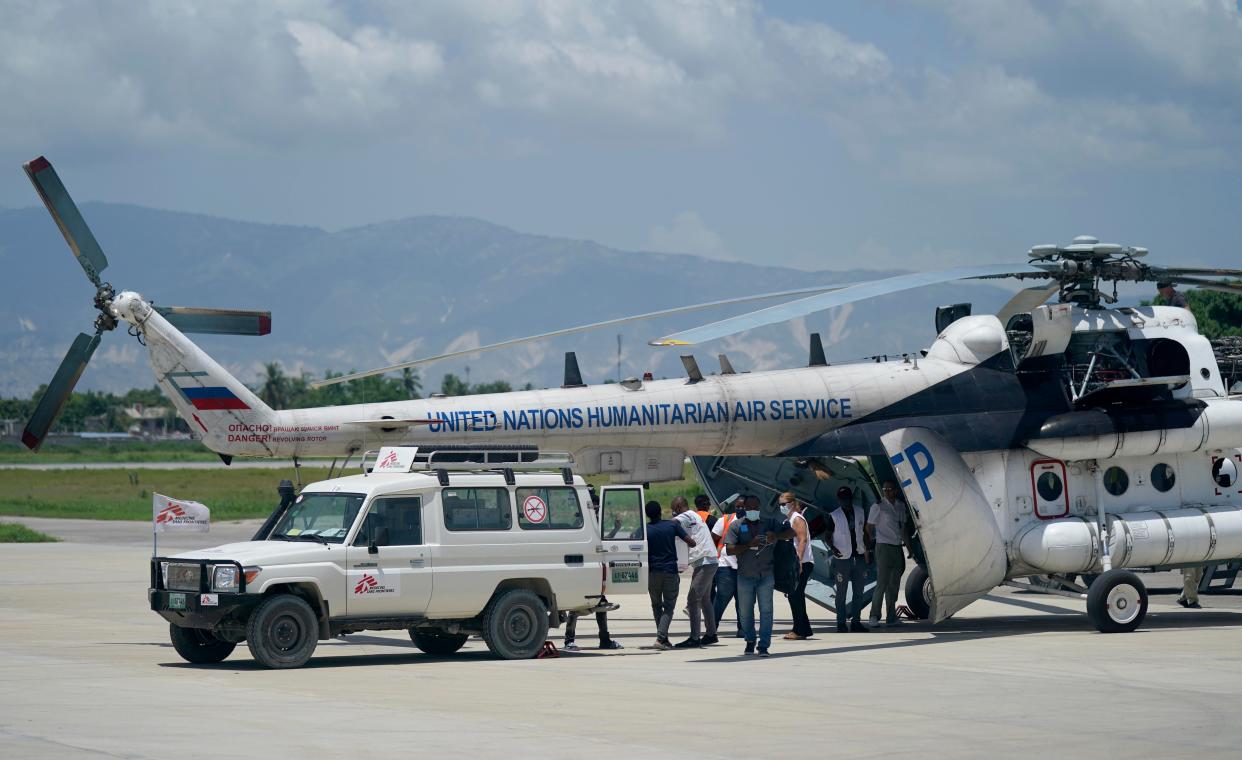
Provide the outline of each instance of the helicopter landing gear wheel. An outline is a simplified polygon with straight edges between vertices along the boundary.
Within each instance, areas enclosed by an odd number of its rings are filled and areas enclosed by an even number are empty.
[[[914,568],[907,577],[904,588],[906,604],[918,620],[927,620],[930,616],[930,612],[934,597],[934,592],[928,571],[924,565],[918,564]]]
[[[1148,595],[1142,582],[1136,574],[1127,570],[1114,569],[1101,574],[1089,587],[1087,598],[1087,612],[1092,624],[1102,633],[1132,632],[1143,622],[1148,608]]]

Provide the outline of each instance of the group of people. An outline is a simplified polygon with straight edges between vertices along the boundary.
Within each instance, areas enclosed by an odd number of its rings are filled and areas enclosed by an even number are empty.
[[[815,536],[805,513],[806,506],[791,491],[779,495],[780,517],[763,517],[759,497],[749,494],[721,507],[719,516],[712,513],[710,498],[700,493],[693,506],[680,495],[670,502],[671,519],[665,519],[659,501],[647,502],[648,588],[656,630],[655,648],[663,650],[705,647],[719,643],[719,625],[730,602],[736,604],[737,636],[745,640],[745,653],[768,657],[773,629],[773,601],[776,584],[777,544],[790,541],[798,571],[788,597],[794,625],[784,638],[797,641],[813,635],[804,595],[814,567],[811,541]],[[827,516],[821,535],[833,555],[831,572],[835,581],[837,632],[865,632],[882,625],[900,625],[895,602],[911,544],[907,510],[896,484],[888,480],[882,486],[882,498],[869,508],[855,507],[853,490],[843,486],[836,491],[837,505]],[[675,644],[668,638],[679,594],[682,567],[678,557],[678,541],[685,544],[690,583],[685,610],[691,620],[689,638]],[[878,578],[867,626],[861,621],[863,593],[867,568],[874,560]],[[608,636],[605,612],[597,613],[602,649],[622,647]],[[574,618],[567,627],[565,647],[574,651]]]

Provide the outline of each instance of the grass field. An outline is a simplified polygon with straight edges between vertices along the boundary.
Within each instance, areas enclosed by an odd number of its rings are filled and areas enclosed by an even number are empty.
[[[23,525],[14,523],[0,523],[0,544],[12,543],[58,542],[58,538],[30,529]]]
[[[202,502],[211,509],[213,521],[266,517],[278,502],[277,486],[280,480],[294,478],[290,470],[268,469],[205,470],[187,469],[159,470],[0,470],[0,511],[2,515],[119,520],[150,520],[152,515],[152,493],[157,492],[171,497]],[[648,490],[647,499],[658,499],[666,507],[674,495],[692,496],[701,490],[687,467],[686,480],[657,484]],[[303,483],[309,483],[326,477],[327,469],[303,467]],[[606,483],[606,478],[589,478],[598,486]]]
[[[141,462],[218,461],[218,457],[199,442],[191,440],[171,441],[118,440],[107,441],[52,437],[47,440],[39,452],[31,452],[22,444],[8,440],[0,443],[0,464],[72,463],[81,462]]]

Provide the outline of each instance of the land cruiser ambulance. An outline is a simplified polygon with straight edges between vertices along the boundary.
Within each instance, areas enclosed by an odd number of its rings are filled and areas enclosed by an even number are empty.
[[[275,512],[253,540],[151,560],[150,607],[169,622],[171,641],[180,656],[193,663],[220,663],[244,640],[257,661],[270,668],[298,668],[310,658],[319,640],[364,630],[407,629],[416,648],[444,656],[459,651],[470,635],[479,634],[494,655],[507,659],[530,658],[542,650],[549,627],[557,627],[571,614],[605,609],[601,597],[646,590],[646,547],[642,489],[634,485],[601,488],[598,517],[585,481],[573,473],[568,455],[544,455],[523,446],[424,451],[411,446],[382,449],[361,474],[310,484]]]

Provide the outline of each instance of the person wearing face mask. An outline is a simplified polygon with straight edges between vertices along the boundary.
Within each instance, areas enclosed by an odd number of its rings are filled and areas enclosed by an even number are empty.
[[[768,657],[773,623],[774,561],[774,545],[778,540],[793,537],[793,530],[782,531],[780,521],[762,518],[757,497],[747,501],[745,513],[730,525],[725,540],[729,553],[737,559],[737,610],[746,644],[745,653]],[[758,635],[756,638],[754,613],[757,602],[760,616]]]
[[[813,633],[806,609],[805,591],[814,567],[814,561],[812,553],[810,529],[804,514],[805,507],[792,492],[785,492],[779,497],[781,513],[788,521],[794,534],[795,553],[799,561],[800,569],[797,586],[793,592],[787,595],[793,619],[793,630],[784,637],[788,640],[801,640],[811,637]]]
[[[870,508],[865,528],[868,538],[875,543],[877,570],[877,580],[868,622],[873,628],[879,625],[881,609],[886,609],[886,626],[896,626],[901,622],[896,612],[896,600],[905,565],[903,546],[909,549],[907,510],[895,482],[887,480],[881,485],[882,498]]]
[[[838,507],[830,514],[826,534],[830,548],[833,554],[832,571],[835,581],[836,618],[838,632],[868,632],[860,621],[866,569],[871,560],[865,541],[864,522],[864,510],[853,508],[853,493],[849,487],[843,486],[837,490]],[[848,590],[852,590],[852,601],[846,604]]]

